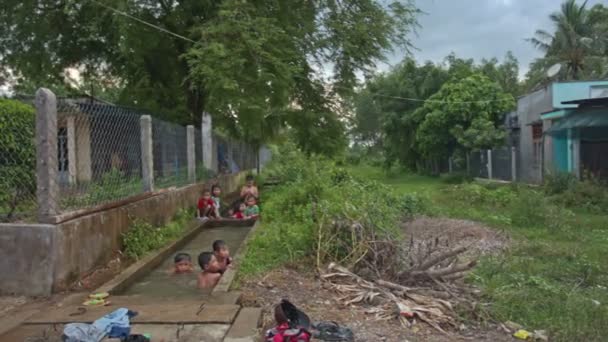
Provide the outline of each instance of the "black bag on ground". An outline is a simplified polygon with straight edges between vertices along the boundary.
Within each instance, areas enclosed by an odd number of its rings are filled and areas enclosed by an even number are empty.
[[[344,327],[333,321],[323,321],[312,324],[309,316],[287,300],[283,299],[280,304],[282,310],[290,324],[291,328],[301,328],[311,332],[313,337],[321,341],[334,342],[354,342],[354,334],[351,329]]]

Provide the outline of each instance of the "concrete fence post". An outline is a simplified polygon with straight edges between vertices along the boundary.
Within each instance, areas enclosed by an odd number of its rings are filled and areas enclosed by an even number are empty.
[[[190,183],[196,183],[196,176],[195,169],[196,171],[195,160],[195,146],[194,125],[187,125],[187,161],[188,179]]]
[[[71,115],[67,119],[67,137],[68,159],[68,165],[69,183],[73,185],[76,181],[77,173],[76,144],[75,116]]]
[[[212,127],[212,120],[211,116],[207,113],[203,113],[202,118],[201,127],[203,162],[205,169],[210,170],[214,170],[213,165],[213,150]]]
[[[152,120],[150,115],[144,115],[140,117],[141,158],[142,168],[143,188],[144,192],[149,192],[154,191],[154,177],[153,154]]]
[[[492,179],[492,151],[493,150],[489,149],[487,151],[487,165],[488,175],[488,179]]]
[[[471,175],[470,164],[470,152],[467,151],[466,154],[466,169],[467,175]]]
[[[515,147],[511,147],[511,177],[513,182],[515,182],[517,179],[517,174],[516,149]]]
[[[454,158],[450,157],[448,159],[448,168],[450,175],[453,171],[453,159]]]
[[[59,212],[59,199],[57,133],[57,104],[55,94],[46,88],[40,88],[36,93],[35,101],[36,111],[36,172],[37,188],[38,220],[42,223],[51,222],[51,217],[56,216]]]

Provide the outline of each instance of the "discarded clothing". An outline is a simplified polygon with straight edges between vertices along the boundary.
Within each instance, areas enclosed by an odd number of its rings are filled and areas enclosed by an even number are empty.
[[[75,323],[67,324],[64,329],[63,336],[63,340],[66,342],[100,342],[104,337],[117,338],[127,338],[130,334],[130,319],[138,314],[125,308],[120,308],[102,317],[91,324]]]

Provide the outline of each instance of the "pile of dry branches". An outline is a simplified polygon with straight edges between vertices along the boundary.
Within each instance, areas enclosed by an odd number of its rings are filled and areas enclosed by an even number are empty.
[[[362,234],[365,229],[356,223],[347,227],[358,237],[357,251],[362,255],[349,266],[354,272],[333,262],[320,276],[329,286],[340,294],[340,302],[345,305],[368,305],[367,313],[374,314],[378,319],[399,319],[403,325],[409,326],[419,321],[423,321],[444,334],[446,329],[456,326],[454,307],[470,300],[468,292],[461,286],[454,285],[454,281],[465,276],[477,263],[476,258],[468,257],[466,261],[461,261],[463,254],[471,249],[471,245],[452,247],[440,244],[438,240],[415,243],[411,240],[408,247],[396,239],[385,239],[378,241]]]

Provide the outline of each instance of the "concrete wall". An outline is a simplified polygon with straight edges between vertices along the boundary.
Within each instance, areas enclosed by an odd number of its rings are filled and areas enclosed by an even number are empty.
[[[519,153],[518,164],[518,179],[524,182],[531,182],[536,183],[541,181],[541,171],[540,164],[536,165],[534,161],[534,146],[532,136],[532,129],[531,124],[540,120],[540,114],[553,110],[552,103],[553,96],[552,91],[552,87],[546,87],[528,95],[518,99],[517,112],[519,128],[519,142],[517,145]]]
[[[9,293],[31,295],[49,295],[50,293],[64,290],[82,275],[108,262],[116,250],[121,248],[121,234],[129,228],[131,217],[144,219],[154,224],[159,225],[166,223],[181,209],[194,207],[203,188],[208,187],[216,181],[211,181],[204,184],[191,185],[108,210],[87,215],[55,225],[18,225],[4,224],[0,225],[0,293]],[[235,175],[222,175],[216,180],[227,194],[236,190],[243,183],[246,171]]]

